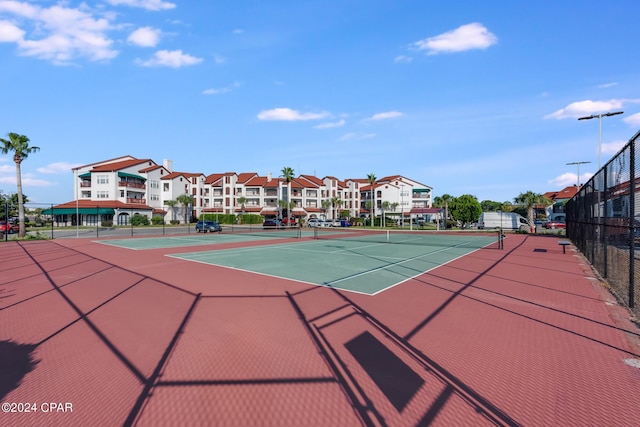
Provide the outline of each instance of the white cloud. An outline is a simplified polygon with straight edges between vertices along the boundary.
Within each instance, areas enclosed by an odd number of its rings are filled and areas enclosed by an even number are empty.
[[[167,66],[173,68],[179,68],[185,66],[189,66],[197,64],[203,61],[203,58],[198,58],[188,54],[183,53],[182,50],[177,50],[171,51],[165,50],[161,50],[156,52],[154,56],[148,60],[144,61],[140,60],[135,61],[140,65],[147,67]]]
[[[616,82],[612,82],[603,84],[597,86],[597,88],[607,88],[615,86],[619,83]]]
[[[640,100],[627,100],[613,99],[606,101],[595,101],[587,100],[574,102],[565,107],[550,114],[543,118],[548,119],[554,118],[555,119],[578,118],[582,116],[589,115],[596,113],[606,112],[622,108],[625,103],[635,103],[640,102]]]
[[[126,6],[135,7],[141,8],[153,11],[166,10],[175,8],[177,6],[173,3],[160,0],[105,0],[110,4],[116,6],[122,5]]]
[[[98,61],[111,59],[118,55],[118,51],[112,48],[113,41],[106,34],[111,28],[109,20],[104,18],[97,18],[80,8],[68,8],[60,4],[45,8],[15,1],[0,1],[0,12],[12,14],[18,19],[24,20],[22,27],[31,25],[30,38],[24,38],[28,31],[18,28],[15,23],[10,25],[5,20],[3,25],[4,41],[16,41],[20,55],[35,57],[51,61],[57,64],[67,64],[75,58],[84,57],[94,61]]]
[[[403,55],[399,55],[394,58],[394,62],[399,63],[409,63],[413,61],[413,58],[409,56]]]
[[[273,121],[297,121],[316,120],[325,118],[330,114],[326,112],[313,113],[313,112],[302,113],[298,111],[287,108],[276,108],[274,109],[261,111],[257,116],[258,120]]]
[[[59,174],[70,173],[72,169],[76,167],[81,166],[81,164],[74,164],[66,162],[56,162],[50,164],[43,167],[37,168],[38,172],[46,174]]]
[[[160,29],[155,29],[151,27],[142,27],[137,29],[130,34],[128,38],[128,42],[138,46],[145,47],[155,47],[159,41],[161,33]]]
[[[336,122],[330,122],[324,123],[314,126],[314,128],[319,129],[325,129],[339,127],[344,126],[347,122],[343,119],[340,120]]]
[[[377,135],[374,133],[359,133],[352,132],[345,134],[339,138],[339,141],[358,140],[362,140],[374,138]]]
[[[388,112],[384,112],[375,114],[371,117],[367,119],[371,121],[382,120],[400,117],[404,115],[403,113],[396,111],[390,111]]]
[[[212,88],[204,90],[203,93],[205,95],[214,95],[232,92],[234,89],[239,87],[243,84],[239,82],[235,82],[231,85],[226,87],[220,88]]]
[[[569,186],[578,184],[578,178],[576,173],[565,173],[547,182],[551,185],[557,186],[559,188],[563,188]],[[592,173],[585,173],[580,176],[580,181],[579,179],[580,184],[583,184],[589,180],[593,175]]]
[[[0,42],[17,42],[22,40],[24,36],[25,32],[11,22],[2,20],[4,21],[0,21]]]
[[[610,154],[612,155],[617,153],[626,145],[627,141],[626,141],[618,140],[620,141],[615,141],[607,143],[602,143],[602,153],[605,154]]]
[[[226,63],[227,59],[224,57],[220,55],[216,54],[215,56],[214,54],[214,62],[217,64],[221,64]]]
[[[636,113],[631,115],[624,118],[623,121],[628,124],[632,126],[640,126],[640,113]]]
[[[460,27],[454,30],[416,42],[412,45],[419,50],[425,50],[431,55],[440,53],[459,52],[475,49],[485,49],[497,43],[498,38],[480,23],[471,23]]]
[[[240,34],[244,33],[244,30],[239,28],[232,30],[233,35],[234,34]]]

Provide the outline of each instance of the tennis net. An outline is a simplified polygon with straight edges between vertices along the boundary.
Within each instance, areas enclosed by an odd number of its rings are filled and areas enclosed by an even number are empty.
[[[260,225],[234,225],[223,230],[232,234],[247,235],[259,237],[276,238],[301,238],[301,229],[298,227],[263,227]]]
[[[500,235],[496,233],[479,232],[421,231],[397,230],[384,230],[350,229],[314,228],[314,238],[320,240],[330,240],[353,241],[371,243],[400,244],[445,247],[486,248],[494,248],[499,249],[499,241]]]

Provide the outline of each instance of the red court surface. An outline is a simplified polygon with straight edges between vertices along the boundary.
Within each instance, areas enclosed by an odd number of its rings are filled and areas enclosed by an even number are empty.
[[[582,256],[569,247],[564,255],[556,237],[509,235],[502,250],[485,248],[373,296],[353,293],[168,257],[172,253],[214,249],[213,246],[133,251],[79,239],[1,243],[0,247],[0,426],[111,426],[115,425],[298,426],[528,425],[533,426],[640,425],[640,334],[629,315],[604,288]]]

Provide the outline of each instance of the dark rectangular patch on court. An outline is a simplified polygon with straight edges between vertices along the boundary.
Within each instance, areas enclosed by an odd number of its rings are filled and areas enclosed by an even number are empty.
[[[546,254],[547,250],[546,249],[536,248],[532,251],[537,252],[545,252]]]
[[[424,383],[423,379],[372,335],[368,332],[365,332],[345,344],[345,346],[399,412],[406,406],[414,395]]]

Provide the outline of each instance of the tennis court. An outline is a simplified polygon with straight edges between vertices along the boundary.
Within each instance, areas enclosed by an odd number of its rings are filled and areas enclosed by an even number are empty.
[[[315,239],[264,246],[195,252],[169,255],[180,259],[209,264],[317,285],[366,294],[374,295],[423,273],[483,248],[497,248],[497,236],[484,234],[443,234],[374,232],[358,230],[354,231],[324,231],[314,230]]]
[[[312,231],[305,231],[298,229],[269,230],[251,229],[243,229],[239,228],[229,232],[217,233],[197,233],[190,235],[171,236],[140,238],[135,238],[100,240],[95,242],[135,250],[141,250],[206,245],[245,242],[266,239],[282,239],[306,237],[312,237]]]

